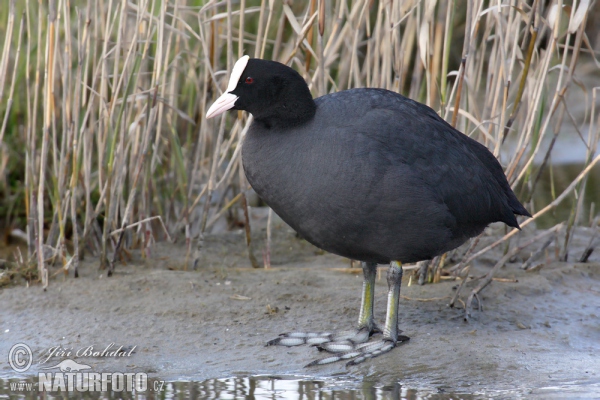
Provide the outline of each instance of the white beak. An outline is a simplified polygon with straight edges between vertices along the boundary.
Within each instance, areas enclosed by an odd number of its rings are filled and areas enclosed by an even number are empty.
[[[235,95],[227,92],[221,95],[211,106],[207,112],[206,117],[208,119],[216,116],[234,107],[235,103],[238,98],[239,97]]]
[[[232,70],[226,92],[222,94],[208,110],[206,116],[207,119],[218,115],[234,107],[236,101],[239,97],[229,93],[235,89],[249,60],[249,56],[247,55],[240,58],[235,64]]]

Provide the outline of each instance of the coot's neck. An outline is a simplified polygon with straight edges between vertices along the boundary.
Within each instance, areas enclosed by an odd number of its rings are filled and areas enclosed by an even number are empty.
[[[303,80],[297,84],[287,85],[278,96],[278,100],[274,105],[253,114],[254,120],[262,125],[265,129],[275,129],[282,130],[286,128],[297,127],[302,125],[312,120],[315,115],[317,107],[305,82]]]

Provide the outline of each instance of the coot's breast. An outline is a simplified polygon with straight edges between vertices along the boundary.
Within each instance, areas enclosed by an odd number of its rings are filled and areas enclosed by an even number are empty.
[[[377,89],[355,89],[324,96],[315,100],[318,110],[311,122],[295,127],[265,127],[259,121],[253,124],[245,139],[242,151],[245,173],[254,190],[280,217],[308,241],[325,250],[346,257],[363,261],[385,263],[395,260],[407,263],[430,258],[456,247],[482,231],[487,224],[504,218],[508,204],[502,189],[493,174],[473,152],[471,140],[451,128],[430,109],[394,93]]]

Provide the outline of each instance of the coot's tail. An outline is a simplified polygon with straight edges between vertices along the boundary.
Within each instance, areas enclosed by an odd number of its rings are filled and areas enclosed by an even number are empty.
[[[501,221],[512,227],[521,229],[514,214],[528,217],[532,216],[524,207],[517,198],[510,186],[502,168],[499,162],[493,154],[483,145],[475,140],[468,137],[459,132],[464,138],[468,139],[467,142],[471,144],[471,147],[475,154],[488,169],[496,180],[505,196],[507,207],[503,207]]]
[[[517,199],[516,199],[513,194],[513,198],[509,200],[509,204],[514,214],[515,214],[528,217],[532,217],[532,216]]]
[[[524,207],[516,197],[516,196],[509,186],[507,184],[505,189],[508,201],[509,210],[504,213],[504,219],[501,221],[514,228],[521,229],[515,216],[515,214],[528,217],[531,217],[531,215]]]

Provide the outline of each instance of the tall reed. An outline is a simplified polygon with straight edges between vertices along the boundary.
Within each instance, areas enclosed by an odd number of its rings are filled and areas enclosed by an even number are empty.
[[[297,69],[306,79],[315,95],[356,87],[380,87],[400,92],[427,104],[462,131],[487,145],[503,161],[510,184],[520,189],[536,219],[566,198],[581,198],[586,184],[586,175],[599,160],[595,155],[599,136],[597,90],[582,83],[580,74],[598,73],[598,54],[591,50],[585,31],[593,1],[564,2],[455,0],[361,1],[236,1],[82,0],[12,1],[0,13],[0,30],[5,37],[0,60],[0,191],[3,195],[0,206],[8,226],[26,228],[30,263],[36,263],[43,286],[48,284],[48,264],[59,263],[62,271],[77,270],[78,260],[88,252],[99,255],[102,267],[111,270],[127,248],[139,247],[145,255],[154,241],[184,231],[188,246],[231,207],[245,206],[246,182],[241,171],[240,144],[251,119],[242,113],[207,121],[204,117],[208,105],[224,90],[232,64],[243,54],[279,60]],[[581,175],[564,193],[548,204],[535,204],[531,199],[542,171],[551,165],[553,146],[565,123],[575,125],[588,149]],[[575,116],[567,96],[572,92],[587,100]],[[575,202],[569,229],[581,222],[582,201]],[[544,152],[542,166],[533,161]]]

